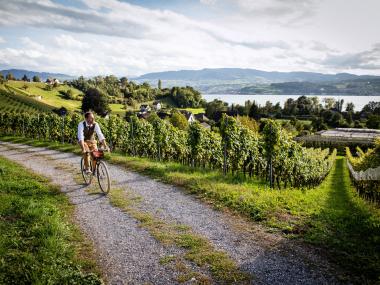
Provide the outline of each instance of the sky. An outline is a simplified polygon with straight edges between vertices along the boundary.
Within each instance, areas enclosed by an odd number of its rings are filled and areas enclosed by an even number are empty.
[[[329,73],[347,72],[351,73],[380,75],[380,0],[144,0],[140,1],[134,0],[0,0],[0,69],[13,68],[88,76],[112,74],[119,76],[135,76],[147,73],[173,70],[232,67],[257,69],[269,71],[307,71]]]

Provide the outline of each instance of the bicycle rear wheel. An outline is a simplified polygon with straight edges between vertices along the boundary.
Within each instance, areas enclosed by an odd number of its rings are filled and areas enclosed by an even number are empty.
[[[86,185],[90,185],[91,184],[93,175],[91,171],[91,173],[86,173],[84,166],[84,158],[82,158],[81,161],[81,170],[82,176],[84,180]],[[92,169],[92,163],[90,160],[90,169]]]
[[[103,161],[99,161],[97,165],[97,170],[96,168],[98,182],[101,190],[102,190],[103,193],[108,194],[110,190],[110,178],[107,166]]]

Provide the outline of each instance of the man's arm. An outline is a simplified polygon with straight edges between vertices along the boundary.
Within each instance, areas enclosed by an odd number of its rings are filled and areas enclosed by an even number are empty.
[[[78,130],[77,134],[78,142],[81,148],[82,152],[86,151],[85,150],[84,139],[83,127],[83,123],[81,121],[78,125]]]
[[[95,127],[95,131],[98,137],[98,138],[102,145],[106,146],[106,143],[105,138],[102,132],[98,123],[96,123]]]

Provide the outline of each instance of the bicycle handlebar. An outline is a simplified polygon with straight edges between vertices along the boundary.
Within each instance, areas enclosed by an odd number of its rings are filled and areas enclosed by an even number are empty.
[[[100,149],[89,151],[85,151],[85,153],[91,153],[95,151],[110,152],[110,148],[98,148]]]

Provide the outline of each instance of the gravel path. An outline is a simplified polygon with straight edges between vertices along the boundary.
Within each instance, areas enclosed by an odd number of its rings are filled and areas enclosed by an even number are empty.
[[[109,165],[110,174],[114,182],[113,187],[127,189],[142,197],[140,207],[158,217],[170,222],[176,222],[190,226],[193,231],[209,239],[216,248],[226,251],[241,269],[255,276],[254,284],[342,284],[334,277],[335,269],[314,249],[305,247],[274,234],[266,233],[261,227],[243,219],[224,212],[217,211],[179,188],[149,178],[115,165]],[[15,144],[0,143],[1,155],[19,162],[37,172],[52,178],[54,183],[61,185],[76,207],[76,216],[80,225],[93,241],[100,254],[100,263],[109,270],[108,277],[111,284],[123,284],[123,282],[130,284],[142,284],[147,281],[156,284],[175,284],[173,277],[176,273],[167,268],[159,265],[160,256],[181,252],[177,249],[164,247],[150,236],[148,232],[138,227],[137,222],[109,204],[107,197],[88,195],[83,188],[75,183],[70,172],[53,168],[54,163],[65,164],[78,167],[79,157],[73,154]],[[21,150],[7,149],[7,145]],[[27,154],[21,151],[26,148],[30,151]]]

